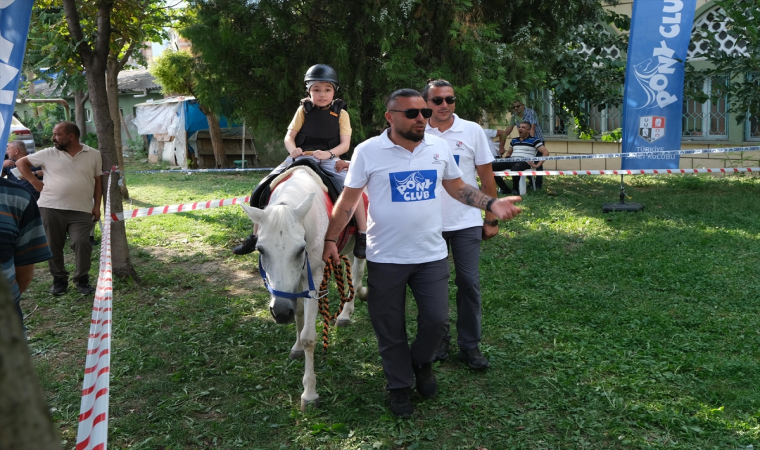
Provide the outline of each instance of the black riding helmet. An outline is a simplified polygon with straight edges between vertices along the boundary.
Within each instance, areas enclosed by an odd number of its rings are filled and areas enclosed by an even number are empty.
[[[330,66],[322,64],[317,64],[308,69],[304,77],[304,83],[306,87],[309,82],[321,81],[326,82],[330,82],[334,87],[336,91],[339,89],[339,81],[337,72]]]

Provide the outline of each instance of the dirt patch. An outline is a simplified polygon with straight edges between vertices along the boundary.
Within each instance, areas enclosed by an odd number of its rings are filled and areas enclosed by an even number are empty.
[[[237,260],[230,258],[227,250],[215,251],[203,250],[196,248],[194,252],[163,247],[141,248],[154,259],[175,269],[180,269],[190,274],[204,275],[208,278],[209,282],[220,283],[231,286],[230,293],[234,295],[243,295],[250,290],[251,286],[263,287],[263,283],[253,263],[247,258],[241,258]]]

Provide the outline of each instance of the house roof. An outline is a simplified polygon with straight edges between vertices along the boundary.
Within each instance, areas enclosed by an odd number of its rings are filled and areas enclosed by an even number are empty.
[[[149,73],[148,69],[144,68],[143,69],[123,70],[119,73],[118,80],[118,89],[120,93],[141,92],[145,90],[150,91],[157,91],[161,89],[161,86],[157,84],[155,78]],[[51,98],[60,96],[60,89],[56,89],[55,83],[40,83],[35,85],[35,97],[44,97]],[[69,98],[74,95],[68,95]]]

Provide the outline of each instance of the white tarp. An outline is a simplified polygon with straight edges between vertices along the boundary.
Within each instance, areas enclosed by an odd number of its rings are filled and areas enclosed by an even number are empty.
[[[136,117],[133,122],[137,129],[138,133],[142,135],[155,134],[167,134],[176,136],[180,123],[180,118],[178,113],[182,110],[182,102],[162,102],[154,105],[146,104],[140,104],[137,110]]]
[[[136,117],[133,122],[139,134],[144,135],[152,134],[155,138],[151,143],[149,154],[149,161],[156,162],[160,154],[160,159],[173,165],[177,164],[183,168],[187,168],[186,154],[187,150],[187,140],[185,128],[185,111],[183,107],[184,101],[194,97],[178,97],[180,98],[159,101],[154,104],[146,103],[136,105]],[[164,138],[158,138],[161,134]],[[154,145],[153,141],[159,141]]]

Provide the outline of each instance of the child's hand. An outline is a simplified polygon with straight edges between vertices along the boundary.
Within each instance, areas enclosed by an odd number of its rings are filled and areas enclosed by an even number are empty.
[[[295,159],[300,156],[303,155],[303,152],[301,148],[300,147],[296,147],[291,151],[289,153],[291,158]]]
[[[312,156],[319,160],[323,160],[330,159],[332,155],[329,151],[317,150],[313,152]]]

